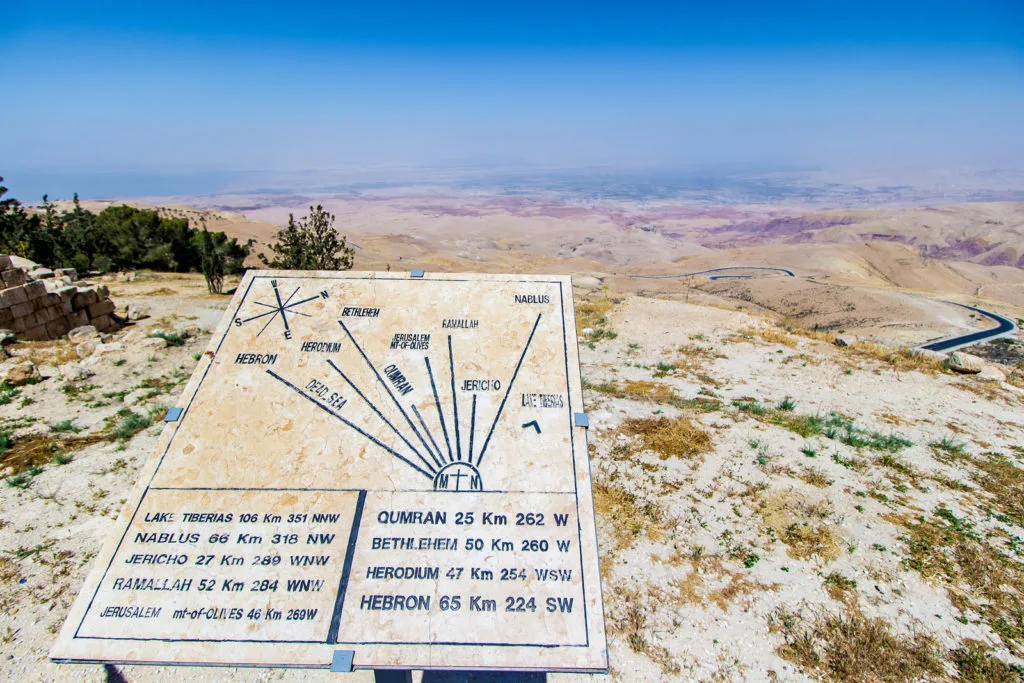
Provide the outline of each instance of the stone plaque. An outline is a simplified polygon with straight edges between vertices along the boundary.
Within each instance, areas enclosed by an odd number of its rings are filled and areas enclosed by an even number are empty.
[[[182,411],[165,429],[50,654],[56,660],[327,668],[338,651],[352,651],[355,668],[478,669],[605,671],[608,665],[586,434],[575,418],[583,410],[571,284],[565,276],[249,271],[178,404]]]

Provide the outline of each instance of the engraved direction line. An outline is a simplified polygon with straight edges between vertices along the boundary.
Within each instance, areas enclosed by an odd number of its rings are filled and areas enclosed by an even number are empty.
[[[302,397],[309,401],[329,414],[335,417],[372,442],[388,452],[420,473],[432,481],[434,477],[429,473],[376,438],[366,432],[353,423],[334,411],[308,395],[295,385],[289,381],[278,375],[268,368],[267,373],[293,390]]]
[[[477,394],[474,392],[472,401],[471,420],[469,443],[468,462],[472,463],[473,457],[473,451],[475,427],[475,423],[477,399]]]
[[[280,294],[276,280],[272,281],[272,285],[278,305],[279,310],[281,311],[284,325],[286,332],[290,330],[287,317],[284,313],[285,309]]]
[[[327,359],[327,363],[346,381],[363,401],[367,403],[378,417],[401,439],[433,473],[436,468],[426,460],[405,436],[396,428],[392,422],[387,419],[370,399],[366,397],[350,378],[330,359]],[[430,457],[434,458],[432,452]],[[441,463],[437,463],[439,467]]]
[[[452,343],[452,336],[448,334],[448,346],[452,396],[453,403],[454,421],[456,441],[456,452],[457,458],[460,462],[462,458],[460,430],[458,411],[458,403],[457,398]]]
[[[373,372],[378,381],[384,388],[388,395],[399,410],[406,422],[423,445],[425,449],[429,451],[429,447],[426,441],[410,418],[401,404],[395,396],[388,385],[383,379],[373,363],[368,357],[343,321],[339,319],[338,322],[346,333],[353,345]]]
[[[502,413],[505,405],[513,387],[516,378],[521,368],[523,361],[532,341],[542,316],[542,313],[538,315],[512,376],[493,422],[483,445],[478,459],[476,465],[479,466],[482,461],[491,438]]]
[[[434,450],[430,451],[431,456],[437,463],[439,467],[443,467],[442,461],[444,457],[437,443],[419,410],[418,409],[415,404],[410,404],[412,409],[431,442],[433,446]]]
[[[425,356],[424,358],[430,381],[434,397],[439,419],[445,439],[448,452],[448,459],[450,463],[455,461],[452,452],[451,445],[445,419],[443,413],[437,390],[433,373],[429,358]]]

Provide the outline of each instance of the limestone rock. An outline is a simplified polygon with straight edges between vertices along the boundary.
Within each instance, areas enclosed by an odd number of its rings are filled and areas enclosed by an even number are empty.
[[[48,268],[42,267],[40,266],[29,271],[29,277],[40,280],[52,278],[54,277],[54,271]]]
[[[86,325],[77,327],[68,332],[68,338],[72,343],[77,344],[90,340],[95,340],[99,338],[99,333],[95,326],[91,325]]]
[[[136,304],[132,303],[127,305],[126,309],[125,318],[129,321],[138,321],[150,317],[147,309]]]
[[[180,324],[175,327],[176,333],[187,338],[192,338],[197,337],[202,334],[202,330],[199,325],[193,324]]]
[[[72,362],[59,366],[59,371],[62,377],[68,381],[80,381],[93,376],[95,372],[79,363]]]
[[[28,259],[14,255],[10,255],[9,258],[11,263],[11,267],[22,269],[29,271],[40,266],[41,265]]]
[[[11,386],[19,386],[30,382],[34,380],[40,380],[41,376],[35,364],[29,361],[4,367],[0,372],[0,377]]]
[[[927,349],[914,349],[912,353],[916,357],[928,360],[944,362],[948,360],[948,354]]]
[[[947,367],[956,372],[966,374],[976,374],[981,372],[985,364],[982,358],[958,351],[954,351],[949,356],[947,360]]]
[[[158,349],[165,348],[168,344],[167,340],[161,337],[155,337],[151,336],[144,339],[140,342],[139,346],[143,348],[151,348]]]
[[[990,365],[985,365],[977,375],[978,379],[983,381],[998,382],[1003,382],[1006,380],[1006,376],[1002,371],[995,367]]]
[[[60,373],[57,367],[50,365],[38,365],[37,369],[41,378],[44,379],[48,379],[56,376]]]
[[[843,347],[850,347],[857,343],[858,340],[856,336],[850,335],[837,335],[835,338],[834,343],[836,346]]]
[[[99,344],[97,340],[93,339],[89,339],[76,345],[76,354],[80,360],[87,358],[93,354]]]
[[[582,328],[581,333],[584,337],[588,337],[593,335],[594,333],[594,329],[592,328]]]
[[[126,348],[123,343],[113,342],[115,343],[103,343],[99,344],[95,347],[94,354],[96,357],[104,354],[122,351]]]

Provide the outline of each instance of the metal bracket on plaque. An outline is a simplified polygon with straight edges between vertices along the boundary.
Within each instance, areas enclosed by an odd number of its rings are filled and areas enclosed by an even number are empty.
[[[333,654],[330,670],[331,672],[348,673],[353,671],[353,665],[354,651],[350,650],[336,650]]]
[[[168,409],[163,421],[169,423],[178,421],[183,413],[183,409],[179,407],[172,407]]]
[[[423,278],[424,276],[425,271],[421,269],[415,269],[417,270],[412,270],[410,274],[412,278]]]
[[[586,413],[580,413],[578,412],[574,414],[574,425],[578,427],[589,428],[589,421],[588,417]]]

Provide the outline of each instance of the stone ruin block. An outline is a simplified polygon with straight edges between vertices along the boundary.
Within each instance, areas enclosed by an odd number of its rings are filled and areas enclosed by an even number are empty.
[[[99,301],[99,296],[96,290],[92,288],[87,288],[85,289],[79,289],[78,293],[74,295],[72,300],[73,308],[76,310],[84,309],[93,304]]]
[[[0,293],[3,297],[2,305],[8,308],[15,305],[29,302],[28,301],[28,296],[23,286],[16,286],[18,287],[9,288]]]
[[[26,283],[28,279],[27,275],[24,270],[14,268],[12,269],[4,270],[0,275],[2,277],[5,287],[12,287],[22,285]]]
[[[11,256],[0,255],[0,325],[29,340],[46,340],[62,337],[71,329],[92,323],[102,332],[116,331],[122,321],[114,314],[115,304],[109,298],[109,288],[104,285],[87,285],[80,287],[70,284],[77,281],[77,272],[70,268],[52,270],[44,267],[32,265],[27,267],[15,266]]]
[[[108,299],[104,299],[94,304],[93,304],[88,307],[88,313],[90,318],[96,318],[108,315],[114,312],[115,306],[112,300]]]

